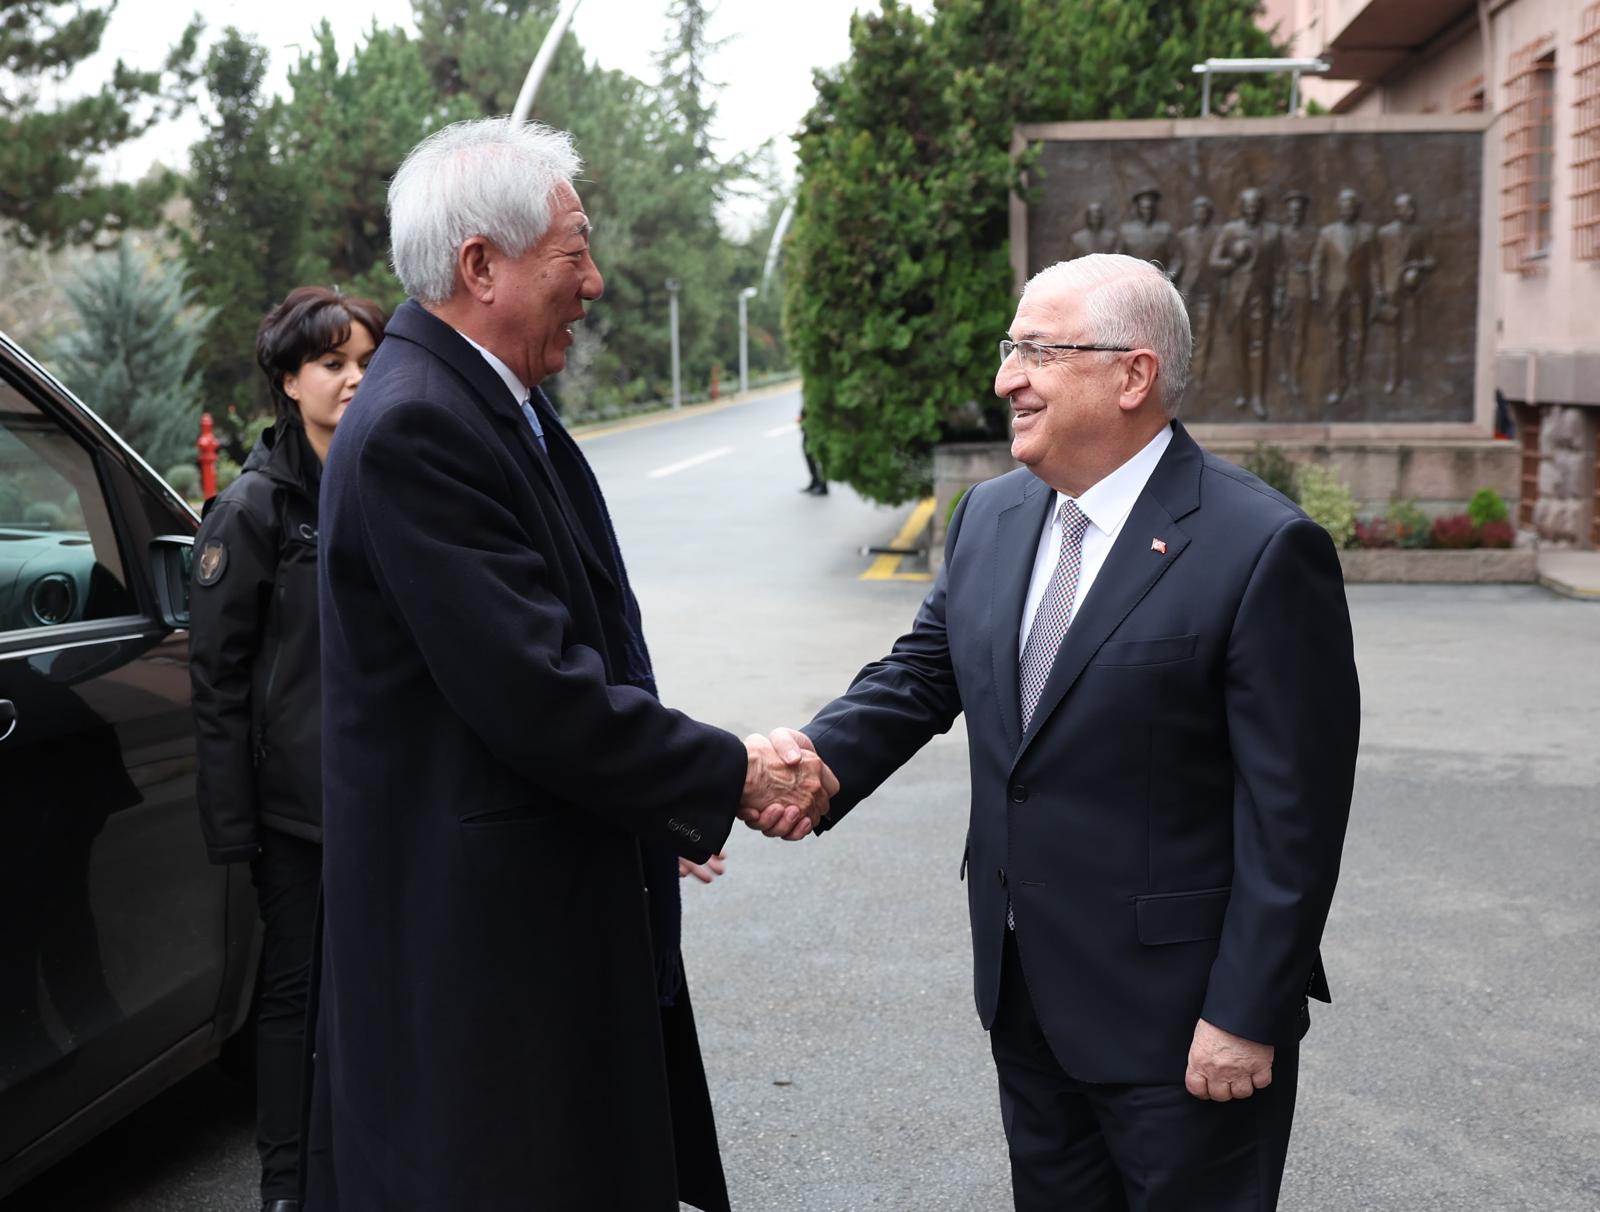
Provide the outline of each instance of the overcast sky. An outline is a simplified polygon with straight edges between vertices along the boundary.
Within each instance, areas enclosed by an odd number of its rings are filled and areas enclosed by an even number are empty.
[[[793,159],[788,137],[812,102],[811,70],[836,64],[848,56],[848,17],[860,7],[876,8],[876,0],[721,0],[712,24],[712,36],[731,39],[710,65],[713,78],[726,86],[718,97],[720,150],[727,154],[750,149],[777,135],[785,168],[792,171]],[[272,55],[269,90],[280,90],[298,46],[310,46],[310,32],[325,17],[331,22],[341,51],[346,55],[372,23],[412,27],[410,0],[354,0],[338,6],[319,0],[203,0],[196,7],[206,22],[208,41],[232,24],[256,36]],[[574,20],[574,29],[590,58],[650,81],[657,79],[652,57],[665,41],[667,0],[585,0]],[[117,56],[136,66],[156,65],[179,33],[188,10],[180,0],[120,0],[99,57],[83,64],[65,88],[79,92],[103,82]],[[179,169],[187,165],[187,149],[199,133],[198,119],[191,113],[117,152],[107,166],[115,175],[136,177],[157,160]]]

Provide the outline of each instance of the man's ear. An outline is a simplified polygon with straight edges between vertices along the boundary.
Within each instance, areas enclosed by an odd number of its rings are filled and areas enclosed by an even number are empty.
[[[456,268],[459,279],[468,293],[479,302],[486,304],[494,300],[496,257],[494,248],[483,236],[471,236],[458,248]]]
[[[1128,413],[1138,409],[1153,393],[1159,369],[1159,362],[1150,350],[1138,350],[1124,363],[1123,386],[1118,406]]]

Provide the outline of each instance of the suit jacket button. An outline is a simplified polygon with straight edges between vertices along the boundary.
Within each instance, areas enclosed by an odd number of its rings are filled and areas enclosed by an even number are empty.
[[[1010,794],[1012,802],[1020,804],[1026,802],[1028,798],[1028,792],[1026,787],[1021,784],[1016,784],[1011,787]]]
[[[1005,886],[1007,881],[1006,873],[1002,867],[997,870],[998,881],[1001,886]]]

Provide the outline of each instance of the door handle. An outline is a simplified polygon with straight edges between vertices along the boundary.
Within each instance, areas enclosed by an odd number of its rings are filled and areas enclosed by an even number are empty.
[[[16,728],[17,722],[17,711],[14,703],[9,700],[0,699],[0,742],[6,740]]]

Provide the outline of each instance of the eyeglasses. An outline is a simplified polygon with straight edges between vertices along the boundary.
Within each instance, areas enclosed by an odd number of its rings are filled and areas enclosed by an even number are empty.
[[[1023,366],[1029,369],[1040,369],[1049,359],[1045,351],[1065,350],[1070,351],[1133,352],[1133,347],[1122,347],[1097,344],[1069,343],[1043,343],[1025,340],[1015,342],[1004,338],[998,343],[1002,365],[1016,350]]]

